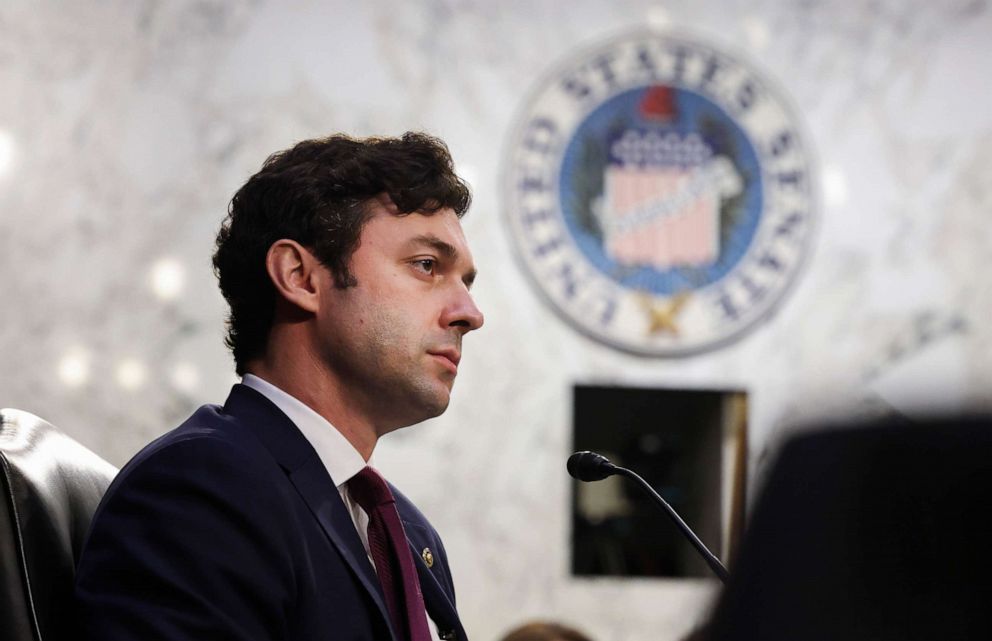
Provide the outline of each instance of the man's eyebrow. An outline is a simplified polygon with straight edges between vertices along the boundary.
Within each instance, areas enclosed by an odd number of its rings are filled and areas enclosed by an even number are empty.
[[[423,245],[432,248],[449,260],[453,260],[457,258],[459,253],[456,247],[433,234],[423,234],[415,237],[410,240],[410,245]],[[467,287],[471,287],[477,276],[477,270],[474,267],[461,278]]]
[[[452,245],[432,234],[422,234],[411,239],[410,244],[416,244],[429,246],[442,254],[445,258],[452,259],[456,258],[458,254],[458,250]]]

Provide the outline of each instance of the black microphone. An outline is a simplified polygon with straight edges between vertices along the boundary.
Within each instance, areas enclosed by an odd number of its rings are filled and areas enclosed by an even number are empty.
[[[729,575],[726,569],[715,555],[710,552],[698,537],[669,504],[640,476],[631,470],[612,464],[606,457],[594,452],[582,451],[571,455],[567,462],[568,473],[575,479],[585,482],[598,481],[613,475],[620,475],[632,479],[642,487],[671,519],[696,549],[716,575],[726,584]]]
[[[571,455],[567,462],[568,473],[575,479],[586,482],[602,480],[617,473],[618,468],[611,463],[606,457],[592,451],[581,451]]]

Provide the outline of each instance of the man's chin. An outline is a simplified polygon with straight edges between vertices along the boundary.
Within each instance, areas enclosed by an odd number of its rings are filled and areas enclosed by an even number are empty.
[[[433,381],[433,384],[416,390],[415,397],[410,405],[413,413],[418,417],[409,424],[418,423],[439,416],[445,412],[450,402],[450,386],[442,381]]]
[[[450,390],[445,389],[443,393],[437,395],[430,400],[425,406],[425,410],[429,415],[424,419],[437,417],[444,413],[449,405],[450,399]]]

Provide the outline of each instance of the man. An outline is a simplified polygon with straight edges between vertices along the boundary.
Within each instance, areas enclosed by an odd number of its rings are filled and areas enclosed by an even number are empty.
[[[235,385],[224,406],[204,406],[178,428],[150,444],[122,469],[97,511],[78,568],[76,591],[79,622],[84,639],[133,640],[465,639],[456,611],[452,578],[440,539],[424,515],[366,465],[380,436],[445,411],[461,355],[462,337],[484,322],[468,291],[476,273],[459,221],[471,199],[442,142],[425,135],[407,133],[404,137],[357,140],[342,136],[304,142],[273,156],[236,194],[217,240],[214,266],[230,310],[228,340],[243,384]]]

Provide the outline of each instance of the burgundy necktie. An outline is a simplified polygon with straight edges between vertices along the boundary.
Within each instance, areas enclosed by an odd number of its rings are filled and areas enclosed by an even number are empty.
[[[349,491],[352,497],[369,516],[368,535],[369,548],[395,630],[410,641],[431,641],[424,602],[416,569],[391,491],[383,478],[370,467],[366,467],[348,482]]]

